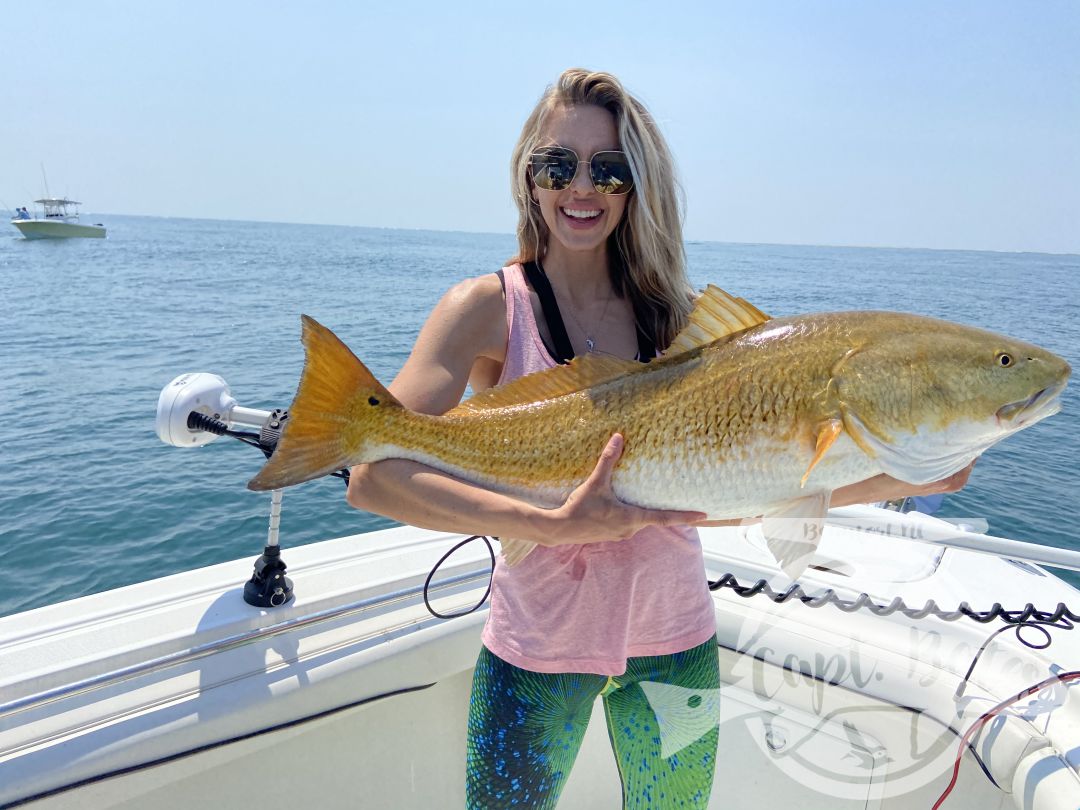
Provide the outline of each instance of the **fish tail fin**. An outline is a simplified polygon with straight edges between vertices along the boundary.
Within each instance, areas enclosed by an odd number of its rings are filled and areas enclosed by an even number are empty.
[[[364,434],[377,430],[387,411],[404,408],[334,333],[308,316],[302,315],[302,340],[306,351],[305,363],[297,393],[289,408],[282,435],[275,450],[263,468],[247,485],[250,490],[262,491],[291,486],[326,475],[348,465],[364,462],[359,448],[349,445],[346,428],[353,437],[359,430]]]
[[[501,553],[507,565],[512,567],[522,561],[538,544],[532,541],[500,537]]]

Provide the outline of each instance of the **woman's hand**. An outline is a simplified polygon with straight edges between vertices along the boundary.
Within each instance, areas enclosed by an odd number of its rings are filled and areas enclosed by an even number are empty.
[[[548,512],[550,527],[544,534],[546,538],[541,544],[552,546],[627,539],[646,526],[653,525],[667,526],[692,524],[706,518],[705,513],[668,510],[647,509],[625,504],[617,498],[612,488],[612,473],[623,451],[624,440],[621,434],[614,434],[609,440],[590,476],[572,492],[562,506]]]

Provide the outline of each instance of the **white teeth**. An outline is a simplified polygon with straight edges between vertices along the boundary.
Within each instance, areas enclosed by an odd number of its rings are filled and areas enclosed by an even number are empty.
[[[563,212],[569,216],[580,219],[587,219],[596,217],[601,214],[601,210],[577,210],[562,208]]]

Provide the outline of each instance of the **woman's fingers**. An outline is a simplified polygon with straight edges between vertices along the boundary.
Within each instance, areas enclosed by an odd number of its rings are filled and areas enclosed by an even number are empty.
[[[624,440],[621,434],[616,433],[611,436],[602,452],[594,469],[585,483],[586,486],[602,491],[611,491],[611,481],[615,466],[621,456],[624,445]]]
[[[634,520],[642,526],[649,525],[665,526],[694,524],[703,521],[707,518],[707,514],[703,512],[693,511],[642,509],[634,507],[626,507],[636,511]]]
[[[562,508],[570,530],[563,534],[564,542],[575,543],[627,539],[646,526],[651,525],[667,526],[688,524],[702,520],[707,516],[703,513],[672,510],[648,509],[625,504],[618,499],[612,487],[613,474],[625,444],[622,435],[615,433],[608,441],[591,474],[569,497]]]

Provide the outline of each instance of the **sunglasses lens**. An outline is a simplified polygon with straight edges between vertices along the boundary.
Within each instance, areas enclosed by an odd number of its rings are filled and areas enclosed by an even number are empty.
[[[597,152],[590,161],[590,172],[592,183],[597,191],[604,194],[625,194],[631,190],[633,183],[632,175],[627,157],[623,152],[615,151]]]
[[[553,147],[540,150],[530,156],[530,163],[534,182],[541,188],[548,190],[560,191],[568,187],[572,182],[577,169],[577,157],[571,150]]]

